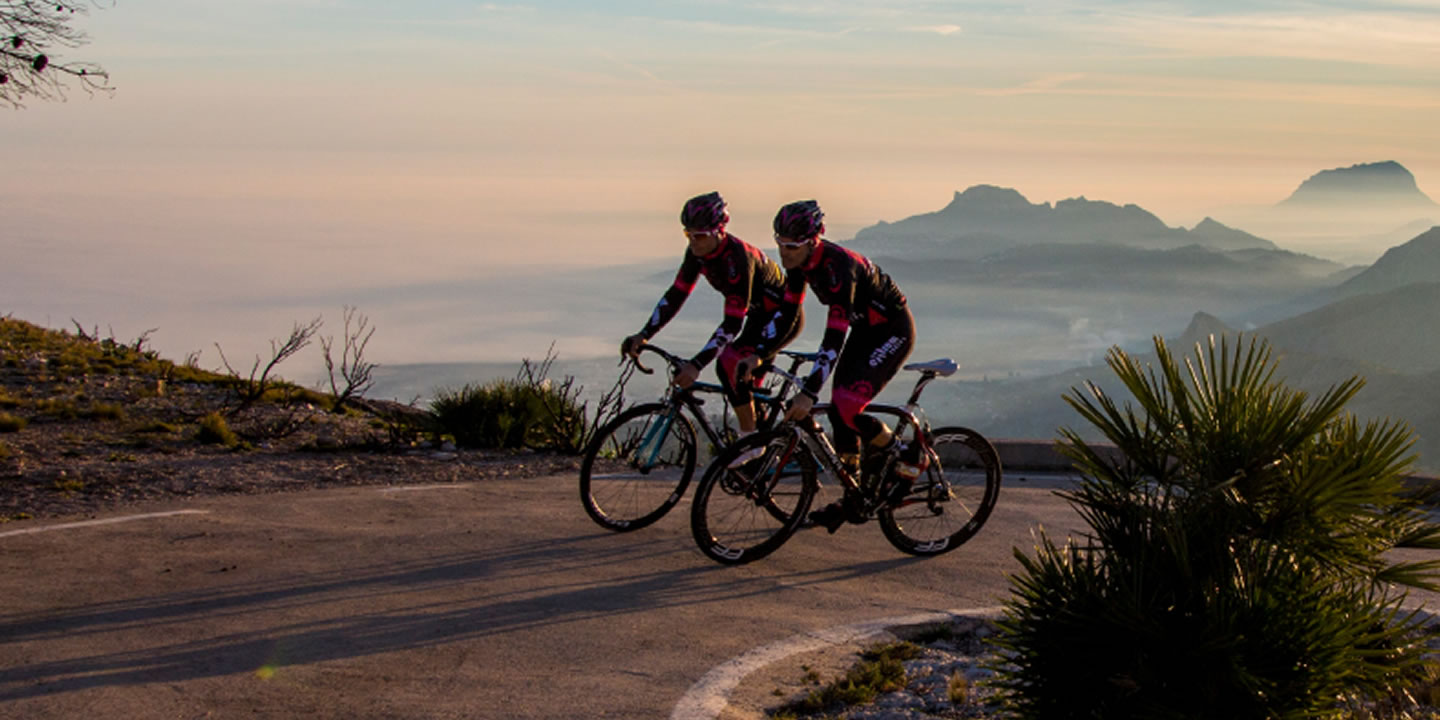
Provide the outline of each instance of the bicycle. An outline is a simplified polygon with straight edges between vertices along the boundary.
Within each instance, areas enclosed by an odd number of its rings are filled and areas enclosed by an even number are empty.
[[[696,394],[719,394],[724,402],[724,390],[718,383],[696,382],[684,390],[671,384],[663,400],[635,405],[598,430],[585,452],[580,471],[579,491],[585,512],[601,527],[618,532],[638,530],[656,522],[680,501],[692,478],[699,449],[695,427],[697,423],[715,452],[735,441],[736,431],[728,425],[728,414],[722,409],[722,425],[718,431],[702,410],[705,400]],[[768,429],[783,412],[784,400],[794,387],[793,376],[803,363],[815,361],[817,354],[780,351],[793,360],[787,378],[775,389],[754,389],[757,430]],[[672,376],[686,360],[648,343],[639,352],[653,352],[667,361]],[[637,358],[630,359],[643,374],[654,373]]]
[[[805,420],[783,422],[767,432],[758,432],[728,446],[708,467],[692,498],[691,528],[696,543],[708,557],[723,564],[743,564],[765,557],[779,548],[800,528],[821,485],[817,470],[822,469],[843,487],[846,519],[857,524],[876,518],[887,540],[900,551],[917,556],[934,556],[954,549],[974,536],[987,520],[998,499],[1002,475],[1000,461],[992,444],[977,432],[960,426],[932,429],[917,402],[923,390],[933,379],[954,374],[959,366],[950,359],[904,365],[921,374],[905,406],[870,404],[865,411],[898,417],[895,433],[903,440],[909,431],[907,451],[915,459],[908,469],[922,468],[907,490],[884,484],[899,459],[895,450],[881,472],[854,477],[841,465],[835,449],[815,419],[828,405],[817,404]],[[757,447],[765,450],[758,459],[732,467],[740,454]],[[799,383],[792,374],[786,381]]]

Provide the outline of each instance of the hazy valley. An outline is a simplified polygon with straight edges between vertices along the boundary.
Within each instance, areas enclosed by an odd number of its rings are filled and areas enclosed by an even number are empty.
[[[1113,387],[1102,359],[1111,346],[1145,354],[1157,334],[1186,349],[1209,333],[1253,332],[1271,340],[1287,383],[1316,393],[1355,373],[1369,381],[1350,409],[1362,417],[1389,416],[1412,424],[1429,468],[1440,462],[1440,299],[1440,228],[1425,230],[1390,248],[1371,248],[1379,259],[1368,265],[1351,265],[1285,248],[1284,244],[1210,218],[1189,229],[1171,227],[1141,208],[1077,198],[1052,205],[1031,203],[1015,190],[981,185],[956,193],[952,203],[938,211],[866,228],[847,243],[889,272],[909,296],[921,335],[913,359],[950,356],[962,363],[962,375],[927,391],[927,409],[938,422],[970,424],[996,437],[1049,437],[1076,418],[1059,396],[1087,379]],[[559,356],[551,376],[572,375],[591,392],[609,387],[617,371],[610,347],[641,325],[674,272],[674,261],[547,276],[553,295],[529,293],[518,318],[497,315],[496,321],[524,323],[530,335],[520,354],[539,361],[553,339]],[[1350,218],[1380,210],[1371,227],[1422,225],[1430,218],[1415,214],[1435,209],[1403,167],[1393,162],[1319,172],[1276,210],[1289,215],[1304,207],[1310,222],[1323,223],[1328,212]],[[407,402],[443,387],[513,375],[517,363],[384,366],[378,392]],[[702,286],[656,342],[686,353],[704,341],[720,316],[717,294]],[[811,350],[818,344],[820,307],[808,302],[811,321],[795,346]],[[909,389],[903,376],[883,396],[892,400]],[[642,396],[660,391],[648,378],[632,388]],[[508,280],[519,288],[534,280],[518,275]]]

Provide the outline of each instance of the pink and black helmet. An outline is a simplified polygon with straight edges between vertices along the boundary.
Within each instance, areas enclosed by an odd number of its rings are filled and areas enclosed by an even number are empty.
[[[825,227],[823,222],[824,214],[816,200],[805,200],[790,203],[782,207],[774,218],[773,227],[776,234],[781,237],[796,239],[807,239],[824,232]]]
[[[693,197],[686,202],[680,217],[683,227],[687,230],[703,232],[716,230],[727,223],[729,219],[726,203],[717,191]]]

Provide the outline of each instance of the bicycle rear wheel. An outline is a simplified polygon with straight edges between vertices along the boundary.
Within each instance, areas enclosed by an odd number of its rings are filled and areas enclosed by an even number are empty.
[[[815,459],[793,430],[784,428],[750,435],[727,448],[709,465],[692,498],[691,519],[692,533],[700,549],[710,558],[723,564],[743,564],[762,558],[776,550],[799,528],[818,488]],[[736,468],[728,467],[739,455],[755,448],[765,448],[761,456]]]
[[[997,501],[1001,483],[1002,472],[997,453],[991,444],[977,432],[961,427],[947,427],[933,431],[930,443],[932,453],[928,467],[901,502],[879,510],[878,519],[887,540],[898,549],[909,554],[925,556],[941,554],[961,545],[976,534],[988,518]]]
[[[586,451],[580,470],[580,495],[587,514],[601,527],[618,532],[637,530],[653,523],[665,515],[681,499],[695,468],[697,448],[694,426],[681,412],[681,406],[658,402],[633,406],[599,430]]]

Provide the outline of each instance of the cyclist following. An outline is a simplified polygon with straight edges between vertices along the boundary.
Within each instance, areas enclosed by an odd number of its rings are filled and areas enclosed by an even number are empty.
[[[794,315],[798,315],[807,285],[828,309],[827,323],[815,367],[786,412],[787,421],[807,418],[828,375],[834,375],[828,412],[837,453],[848,473],[859,479],[864,447],[864,468],[873,473],[885,472],[884,463],[897,451],[897,438],[884,421],[863,411],[898,371],[914,346],[915,327],[905,296],[887,274],[863,256],[822,238],[824,214],[814,199],[786,204],[775,216],[773,227],[782,264],[787,272],[781,307],[774,315],[774,328],[767,327],[755,349],[758,356],[770,351],[771,344],[785,339],[780,332]],[[834,503],[811,514],[811,519],[833,533],[845,522],[848,513],[842,503]],[[746,359],[742,371],[754,366],[754,360]]]
[[[691,198],[682,208],[681,219],[688,245],[673,284],[665,291],[643,329],[621,342],[621,355],[635,358],[643,345],[656,335],[679,311],[701,275],[724,296],[723,319],[704,347],[676,372],[675,385],[685,389],[694,383],[702,369],[718,356],[717,375],[735,412],[742,437],[756,431],[756,419],[751,390],[763,380],[763,373],[738,382],[734,371],[740,358],[757,356],[768,361],[802,331],[803,315],[798,312],[788,315],[782,324],[766,327],[782,304],[784,292],[784,272],[758,249],[725,230],[729,220],[726,203],[717,191]],[[772,330],[763,351],[758,347],[763,330]]]

